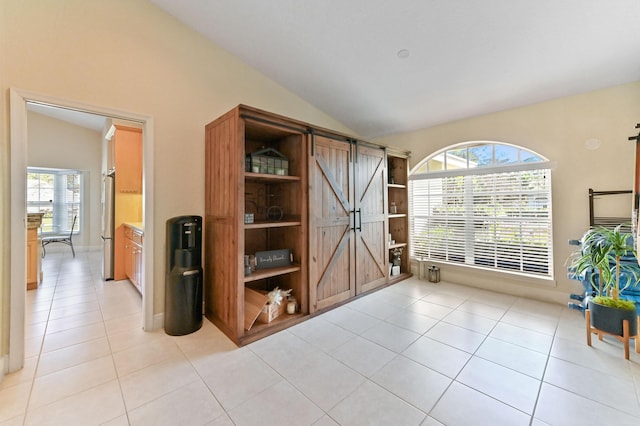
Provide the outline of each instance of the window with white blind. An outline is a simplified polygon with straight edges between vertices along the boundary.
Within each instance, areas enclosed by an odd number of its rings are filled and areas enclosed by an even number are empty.
[[[552,277],[553,267],[550,162],[530,151],[509,144],[481,141],[453,146],[428,157],[415,168],[410,177],[410,207],[411,257],[469,265],[536,276]]]
[[[41,228],[42,235],[69,235],[74,217],[78,216],[74,229],[74,234],[79,231],[81,222],[80,212],[82,203],[82,196],[83,172],[75,170],[35,168],[29,167],[27,171],[27,212],[32,213],[44,213]]]

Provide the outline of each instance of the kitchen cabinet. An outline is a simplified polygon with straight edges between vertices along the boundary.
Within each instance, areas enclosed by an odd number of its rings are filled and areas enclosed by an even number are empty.
[[[37,289],[38,285],[41,281],[41,261],[41,241],[38,237],[38,230],[42,222],[43,213],[29,213],[27,216],[27,265],[26,286],[27,290],[32,290]]]
[[[137,128],[115,125],[116,130],[112,139],[114,156],[114,165],[116,172],[115,191],[121,193],[142,194],[142,130]]]
[[[141,230],[126,224],[124,228],[125,241],[124,248],[124,265],[125,273],[127,277],[137,290],[141,293],[143,292],[142,268],[143,238],[143,234]]]
[[[125,249],[125,223],[136,223],[142,221],[142,130],[138,128],[116,125],[116,129],[110,143],[113,154],[113,165],[115,169],[114,224],[114,280],[126,279],[125,264],[126,260]]]

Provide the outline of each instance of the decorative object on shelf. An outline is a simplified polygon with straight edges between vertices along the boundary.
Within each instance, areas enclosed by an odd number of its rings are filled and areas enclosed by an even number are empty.
[[[245,276],[251,275],[252,271],[252,268],[250,262],[250,256],[248,255],[244,255],[244,270]]]
[[[401,264],[401,259],[403,248],[401,247],[397,247],[392,250],[392,262],[393,266],[398,266],[398,268]]]
[[[428,281],[433,283],[437,283],[440,282],[440,268],[434,265],[433,265],[429,268],[428,275]]]
[[[290,315],[292,315],[296,313],[297,303],[297,299],[296,301],[295,297],[289,296],[289,298],[287,304],[287,313]]]
[[[267,302],[263,307],[258,317],[258,321],[264,323],[269,323],[279,316],[284,313],[288,306],[286,300],[286,299],[292,290],[283,290],[278,287],[276,287],[267,294]]]
[[[256,252],[255,256],[256,258],[256,269],[266,269],[271,268],[291,265],[293,262],[293,257],[292,253],[290,249],[283,249],[279,250],[272,250]]]
[[[248,154],[245,160],[245,171],[249,171],[254,173],[267,174],[286,176],[289,172],[289,159],[274,148],[265,148],[258,151]]]
[[[254,223],[254,213],[245,213],[244,218],[244,223],[246,224],[250,224]]]
[[[389,184],[395,184],[395,179],[392,173],[390,173],[389,176]]]
[[[389,213],[392,214],[397,214],[397,206],[395,202],[393,201],[392,201],[389,209]]]
[[[278,287],[275,287],[274,289],[267,294],[268,298],[268,303],[270,304],[274,304],[279,305],[284,302],[282,301],[289,296],[292,290],[291,289],[287,290],[283,290]]]
[[[268,220],[273,221],[277,221],[282,220],[284,216],[284,212],[282,208],[278,206],[270,206],[267,211],[267,216]]]

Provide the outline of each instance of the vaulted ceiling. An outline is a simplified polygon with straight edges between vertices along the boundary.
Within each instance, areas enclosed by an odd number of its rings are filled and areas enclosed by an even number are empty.
[[[370,0],[210,0],[150,0],[155,4],[245,62],[360,134],[369,138],[416,129],[615,85],[640,80],[640,0]]]

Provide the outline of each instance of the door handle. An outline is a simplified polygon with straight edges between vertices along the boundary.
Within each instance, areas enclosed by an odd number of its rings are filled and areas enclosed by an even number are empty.
[[[356,211],[354,210],[352,210],[348,213],[350,213],[350,231],[355,231],[356,227],[356,219],[355,215]],[[351,216],[353,213],[353,222],[351,222]]]
[[[361,209],[360,207],[357,211],[358,215],[358,220],[359,226],[356,227],[357,230],[360,231],[362,230],[362,222],[361,213]],[[355,221],[355,213],[354,215],[354,223]],[[354,224],[355,226],[355,223]]]

